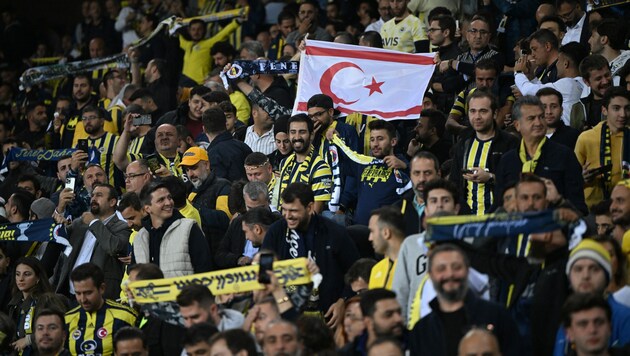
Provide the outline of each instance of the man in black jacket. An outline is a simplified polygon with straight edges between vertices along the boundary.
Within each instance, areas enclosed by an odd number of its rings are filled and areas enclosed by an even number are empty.
[[[342,317],[340,308],[343,304],[342,294],[344,290],[344,275],[353,263],[360,258],[356,247],[350,238],[345,228],[326,218],[314,214],[314,195],[310,187],[303,183],[292,183],[285,188],[282,194],[282,208],[283,218],[272,225],[264,238],[262,248],[274,251],[280,260],[303,257],[312,258],[320,268],[323,280],[319,288],[319,311],[326,313],[325,317],[330,317],[328,326],[335,326],[341,322]]]
[[[515,102],[512,111],[512,117],[515,122],[515,128],[521,133],[522,137],[520,148],[511,150],[504,154],[501,160],[496,174],[495,199],[495,205],[499,202],[504,186],[510,182],[517,181],[522,173],[533,173],[540,177],[551,180],[561,196],[571,202],[576,209],[586,214],[588,212],[585,202],[583,185],[582,169],[573,151],[564,146],[550,140],[546,138],[546,124],[542,102],[535,96],[524,96]]]
[[[413,329],[409,341],[409,349],[412,355],[457,355],[457,349],[460,340],[471,326],[483,326],[494,332],[498,339],[503,355],[521,355],[520,342],[521,338],[515,322],[506,310],[499,305],[481,299],[473,295],[468,289],[468,281],[469,263],[463,250],[452,244],[445,244],[437,247],[430,253],[428,267],[431,280],[437,295],[430,303],[432,310],[430,314],[420,320]]]
[[[562,94],[554,88],[547,87],[539,90],[535,95],[543,102],[545,118],[547,125],[547,135],[551,135],[549,139],[565,146],[574,151],[580,131],[566,125],[562,119],[563,107],[562,108],[563,99]]]
[[[496,99],[490,91],[478,88],[467,97],[468,117],[474,134],[461,141],[455,146],[454,161],[449,178],[452,182],[456,183],[461,193],[460,206],[474,215],[483,215],[490,211],[493,201],[492,193],[495,183],[495,173],[501,157],[505,152],[518,147],[518,138],[496,127],[495,119],[498,109]]]

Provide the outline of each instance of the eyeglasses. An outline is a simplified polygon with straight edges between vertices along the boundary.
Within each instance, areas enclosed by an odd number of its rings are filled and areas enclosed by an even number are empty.
[[[442,29],[440,28],[431,28],[427,29],[427,32],[431,33],[433,32],[442,31]]]
[[[309,113],[308,117],[312,119],[321,117],[321,116],[327,112],[327,110],[323,110],[319,112],[317,112],[311,115]]]
[[[145,172],[143,173],[129,174],[124,175],[124,177],[125,181],[130,180],[134,179],[133,178],[147,174],[149,172]]]
[[[572,15],[577,8],[577,6],[574,6],[569,12],[562,14],[557,14],[562,20],[566,22],[566,21],[570,20]]]
[[[100,118],[97,116],[82,116],[82,121],[95,120]]]
[[[469,29],[467,32],[474,36],[475,36],[478,34],[482,36],[485,36],[490,34],[490,32],[485,30],[480,30],[472,28],[473,29]]]

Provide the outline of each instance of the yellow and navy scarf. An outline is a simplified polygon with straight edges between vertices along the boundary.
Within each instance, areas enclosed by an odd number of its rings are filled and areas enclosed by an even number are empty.
[[[521,172],[528,173],[534,173],[539,159],[540,159],[542,148],[546,141],[546,137],[543,137],[539,144],[533,157],[529,157],[523,140],[522,139],[519,151],[519,156],[522,163],[522,168]]]
[[[610,129],[605,121],[601,128],[600,151],[600,166],[603,167],[612,164],[612,142]],[[623,134],[624,134],[622,146],[621,178],[622,179],[626,179],[630,177],[630,174],[628,164],[630,161],[630,139],[630,129],[624,128]],[[610,196],[612,185],[612,171],[603,171],[602,188],[604,195],[604,199],[610,198]]]

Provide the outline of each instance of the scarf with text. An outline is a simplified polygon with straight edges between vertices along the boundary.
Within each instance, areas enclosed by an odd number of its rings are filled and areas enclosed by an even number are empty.
[[[606,122],[604,122],[601,127],[600,148],[600,167],[602,167],[613,164],[612,159],[612,141],[610,128]],[[630,129],[624,127],[623,134],[622,148],[621,169],[621,180],[626,179],[630,177]],[[604,177],[601,181],[604,199],[610,198],[610,196],[612,185],[612,171],[604,171],[602,175]]]

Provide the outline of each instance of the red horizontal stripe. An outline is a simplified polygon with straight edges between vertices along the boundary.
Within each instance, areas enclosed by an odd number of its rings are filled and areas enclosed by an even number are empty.
[[[421,65],[433,65],[434,61],[433,58],[420,55],[414,55],[402,52],[397,54],[387,52],[383,53],[371,51],[357,50],[344,50],[311,46],[306,46],[306,55],[336,57],[372,60],[387,62],[401,63]]]

